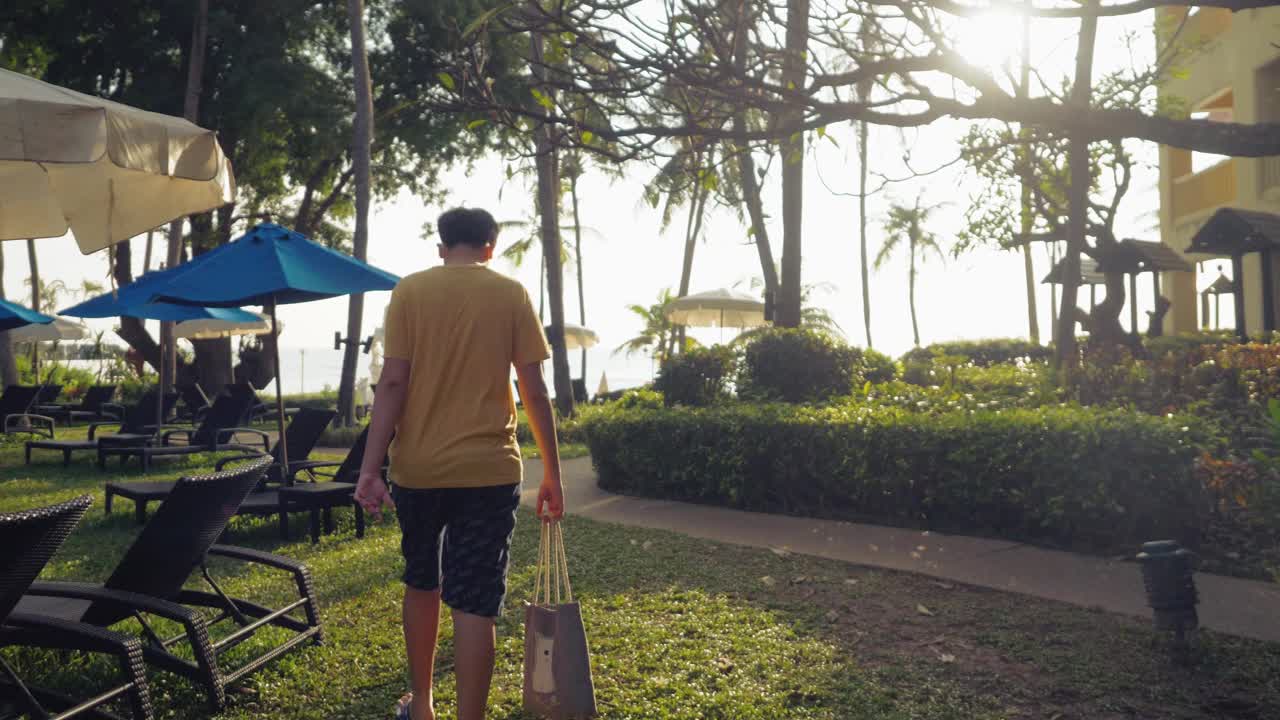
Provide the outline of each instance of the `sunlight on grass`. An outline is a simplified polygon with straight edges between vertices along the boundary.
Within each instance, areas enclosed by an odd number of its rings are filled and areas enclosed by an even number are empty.
[[[835,562],[729,546],[664,532],[611,525],[571,517],[564,528],[575,593],[583,607],[601,716],[608,719],[839,720],[1101,717],[1125,707],[1130,716],[1216,719],[1231,702],[1249,709],[1250,717],[1280,717],[1280,647],[1204,633],[1204,651],[1193,666],[1177,666],[1155,651],[1147,623],[1020,597]],[[316,582],[326,642],[294,651],[229,691],[229,709],[211,716],[197,687],[163,672],[150,672],[158,718],[366,720],[385,717],[406,685],[400,620],[399,533],[391,522],[371,526],[364,540],[354,538],[352,512],[338,511],[336,532],[313,545],[300,533],[289,543],[279,541],[274,519],[235,518],[224,541],[268,550],[306,561]],[[98,500],[44,576],[102,581],[138,532],[128,502],[109,517],[101,512],[103,480],[142,478],[135,469],[99,471],[87,457],[66,469],[53,460],[22,467],[20,447],[11,443],[0,446],[0,511],[50,504],[88,491]],[[538,524],[527,510],[521,510],[513,547],[508,604],[501,618],[491,719],[521,720],[522,604],[531,594]],[[113,668],[105,662],[8,649],[3,654],[30,676],[68,690],[113,678]],[[292,584],[282,573],[218,559],[212,570],[231,594],[272,603],[292,597]],[[452,627],[445,617],[437,666],[437,702],[442,718],[453,717]],[[212,457],[198,456],[160,465],[149,477],[161,481],[211,467]],[[229,662],[258,647],[266,635],[236,649]]]

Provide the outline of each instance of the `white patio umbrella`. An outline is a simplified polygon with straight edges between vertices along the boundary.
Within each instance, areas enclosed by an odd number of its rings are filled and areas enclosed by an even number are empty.
[[[764,303],[752,296],[733,290],[724,288],[677,298],[671,302],[667,317],[672,323],[693,327],[727,327],[743,329],[766,324]]]
[[[607,394],[610,392],[606,373],[602,371],[600,382],[597,389],[596,395],[598,396]]]
[[[578,325],[566,323],[564,327],[565,344],[567,350],[591,348],[599,343],[599,338],[596,332],[588,328]]]
[[[83,253],[92,253],[183,216],[220,207],[234,199],[234,175],[213,133],[181,118],[145,111],[52,85],[15,72],[0,69],[0,240],[60,237],[70,229]]]
[[[245,335],[259,335],[271,333],[271,321],[265,314],[252,311],[245,311],[257,317],[257,321],[238,322],[208,318],[183,321],[175,325],[174,338],[201,339],[214,339]],[[277,333],[283,329],[283,323],[277,322]]]
[[[9,337],[12,343],[75,341],[87,338],[90,333],[85,325],[60,317],[55,317],[53,323],[43,324],[33,324],[9,330]]]

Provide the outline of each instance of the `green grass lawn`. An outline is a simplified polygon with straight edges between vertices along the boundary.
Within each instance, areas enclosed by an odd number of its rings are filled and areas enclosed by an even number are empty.
[[[600,716],[614,720],[668,718],[743,720],[820,719],[1121,718],[1280,718],[1280,647],[1204,633],[1200,653],[1188,664],[1173,663],[1160,651],[1147,623],[1044,601],[835,562],[706,542],[671,533],[628,528],[570,517],[565,526],[570,566],[592,647]],[[281,543],[273,519],[235,519],[226,541],[275,551],[308,562],[315,577],[327,642],[290,654],[234,690],[224,719],[339,718],[358,720],[388,717],[391,704],[405,689],[399,614],[399,534],[391,523],[373,527],[364,540],[354,539],[351,512],[338,512],[339,530],[314,547],[304,540]],[[53,456],[23,468],[18,444],[0,446],[0,511],[34,507],[89,492],[99,499],[47,572],[45,577],[102,580],[136,532],[128,505],[109,517],[101,512],[101,483],[122,473],[96,471],[88,457],[65,471]],[[526,718],[520,710],[521,602],[530,595],[538,527],[522,509],[513,550],[509,603],[502,618],[491,718]],[[195,687],[156,671],[150,675],[160,718],[210,718]],[[9,649],[3,654],[29,674],[70,686],[110,668]],[[219,566],[233,594],[279,599],[289,588],[279,576]],[[444,622],[437,697],[441,718],[453,717],[451,627]],[[161,479],[210,467],[209,457],[162,465],[152,476]]]

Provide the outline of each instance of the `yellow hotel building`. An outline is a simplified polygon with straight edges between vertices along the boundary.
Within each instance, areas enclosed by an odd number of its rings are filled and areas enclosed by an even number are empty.
[[[1175,98],[1196,117],[1247,123],[1280,121],[1280,8],[1253,9],[1235,13],[1217,8],[1160,8],[1156,31],[1162,45],[1169,42],[1171,34],[1181,25],[1176,41],[1198,51],[1177,64],[1177,77],[1161,88],[1162,98]],[[1159,162],[1160,228],[1162,242],[1183,254],[1196,233],[1216,210],[1227,208],[1280,214],[1280,156],[1263,158],[1221,158],[1161,145]],[[1167,273],[1162,278],[1163,293],[1174,303],[1164,323],[1167,333],[1192,332],[1202,327],[1198,281],[1207,287],[1218,265],[1231,268],[1230,260],[1218,260],[1206,255],[1188,255],[1191,261],[1208,261],[1209,274]],[[1246,331],[1251,334],[1264,330],[1264,321],[1280,316],[1280,293],[1270,293],[1273,309],[1264,313],[1263,258],[1268,256],[1272,271],[1267,276],[1280,279],[1280,252],[1254,253],[1243,255],[1239,266]],[[1231,296],[1226,296],[1224,305],[1231,305]]]

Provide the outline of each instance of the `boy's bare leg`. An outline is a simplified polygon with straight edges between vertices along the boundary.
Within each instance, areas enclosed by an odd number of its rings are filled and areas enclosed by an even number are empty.
[[[457,690],[458,720],[484,720],[494,668],[496,635],[494,618],[484,617],[454,610],[452,614],[454,626],[455,663]]]
[[[413,700],[410,714],[411,720],[435,720],[432,694],[434,665],[440,616],[441,595],[439,590],[424,591],[406,587],[403,605],[403,622]]]

